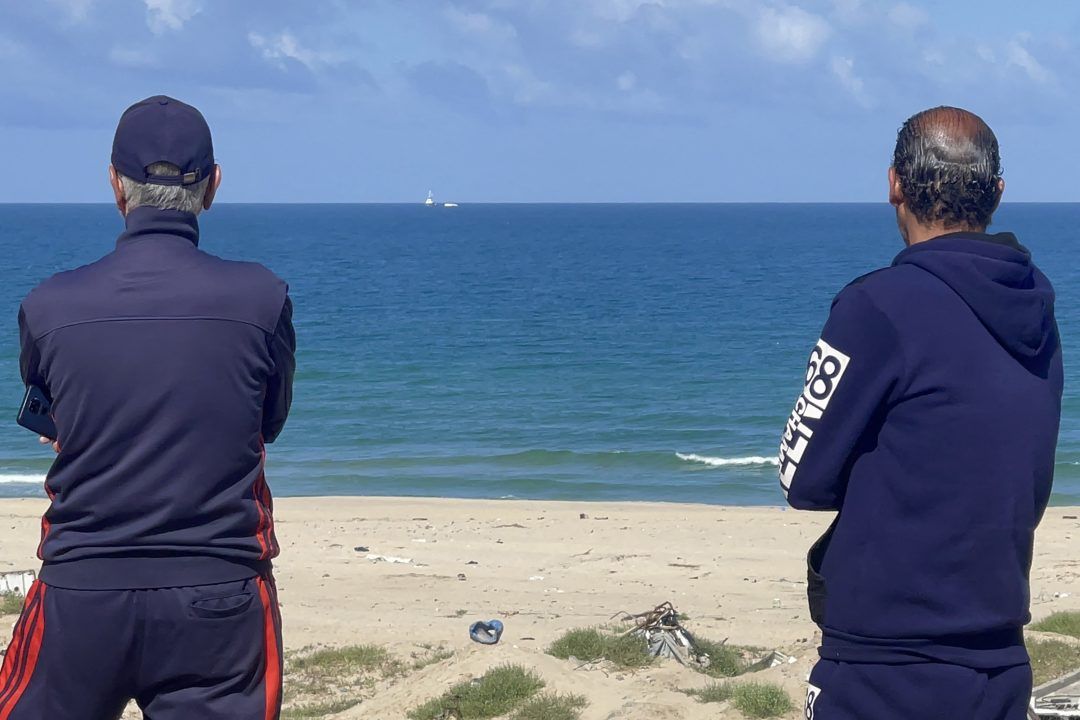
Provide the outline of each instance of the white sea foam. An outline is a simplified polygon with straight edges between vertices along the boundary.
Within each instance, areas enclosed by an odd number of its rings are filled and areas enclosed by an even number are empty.
[[[706,456],[694,454],[675,453],[678,458],[685,461],[699,463],[714,467],[735,466],[770,465],[777,466],[779,462],[777,457],[750,456],[730,458]]]
[[[0,474],[0,484],[22,484],[43,485],[45,477],[41,475],[17,474]]]

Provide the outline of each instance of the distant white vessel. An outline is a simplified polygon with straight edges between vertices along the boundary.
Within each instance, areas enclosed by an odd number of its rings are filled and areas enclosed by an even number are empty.
[[[454,208],[458,207],[458,203],[447,202],[442,205],[446,208]]]
[[[429,190],[427,197],[424,204],[427,206],[435,206],[436,204],[433,198],[433,193]]]

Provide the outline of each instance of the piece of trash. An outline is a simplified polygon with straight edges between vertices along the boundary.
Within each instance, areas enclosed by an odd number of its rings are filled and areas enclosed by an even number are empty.
[[[1043,684],[1033,689],[1029,716],[1043,720],[1047,720],[1051,718],[1074,720],[1080,717],[1080,670],[1075,670],[1067,674]]]
[[[415,538],[411,540],[413,541],[411,542],[418,543],[427,543],[427,539]]]
[[[463,573],[459,573],[456,578],[460,581],[466,581],[467,579],[466,575]]]
[[[12,571],[0,573],[0,592],[7,593],[16,593],[25,597],[30,590],[37,577],[35,570],[24,570],[22,571]]]
[[[357,546],[353,548],[355,552],[360,552],[364,553],[371,552],[369,548],[365,546]]]
[[[498,620],[491,620],[486,622],[480,621],[474,623],[470,626],[469,633],[471,639],[478,643],[488,645],[493,645],[498,643],[503,632],[503,624]]]
[[[466,562],[466,565],[476,565],[480,564],[476,561],[471,561],[473,560]]]
[[[748,666],[745,672],[751,672],[768,669],[777,666],[796,662],[796,658],[787,655],[776,650],[774,650]]]
[[[529,581],[542,581],[546,578],[543,576],[536,575],[531,577],[530,576]]]
[[[1063,519],[1067,519],[1074,520],[1078,519],[1078,516],[1074,515],[1065,515],[1064,514]]]
[[[385,562],[391,564],[411,564],[413,559],[407,558],[374,554],[368,554],[366,559],[373,562]]]
[[[633,615],[624,612],[615,614],[612,618],[621,616],[624,621],[634,623],[634,627],[625,634],[643,638],[647,644],[649,653],[653,657],[672,658],[684,665],[694,665],[698,667],[708,667],[710,660],[708,655],[699,651],[690,632],[679,624],[677,612],[671,602],[665,602],[649,611]]]
[[[585,513],[580,513],[579,518],[579,519],[584,520],[588,518],[587,514]]]

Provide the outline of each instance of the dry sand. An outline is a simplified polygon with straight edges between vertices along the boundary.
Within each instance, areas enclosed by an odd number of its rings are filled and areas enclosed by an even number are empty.
[[[706,685],[705,677],[670,663],[637,673],[614,672],[600,667],[582,667],[544,655],[544,648],[566,629],[604,624],[618,611],[641,612],[667,599],[689,616],[689,629],[713,639],[782,650],[797,657],[797,662],[760,673],[759,677],[782,683],[797,702],[804,693],[804,681],[815,658],[816,633],[806,611],[804,553],[827,525],[831,516],[778,509],[659,504],[376,498],[305,498],[280,500],[275,514],[282,553],[277,568],[287,648],[377,642],[405,659],[422,643],[448,646],[455,656],[400,679],[381,683],[361,705],[334,717],[392,720],[451,685],[506,662],[522,663],[542,675],[551,690],[585,695],[589,701],[582,720],[738,718],[740,713],[715,705],[701,705],[678,690]],[[1033,615],[1038,619],[1056,610],[1080,610],[1080,563],[1073,535],[1080,535],[1077,508],[1051,508],[1039,532],[1032,576]],[[0,571],[33,568],[42,502],[34,500],[0,500]],[[486,648],[469,642],[466,629],[473,620],[500,618],[507,628],[501,645]],[[367,554],[408,558],[410,563],[372,562]]]

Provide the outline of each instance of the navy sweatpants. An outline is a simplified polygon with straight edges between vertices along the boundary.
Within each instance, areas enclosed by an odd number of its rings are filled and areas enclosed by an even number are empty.
[[[811,672],[804,715],[809,720],[1025,720],[1032,688],[1032,676],[1030,664],[991,670],[979,670],[943,663],[880,664],[838,662],[822,659]]]
[[[148,720],[275,720],[280,714],[282,671],[280,618],[273,579],[253,578],[224,584],[179,588],[107,591],[69,590],[35,583],[28,595],[0,674],[0,720],[116,720],[130,699],[135,699]]]

